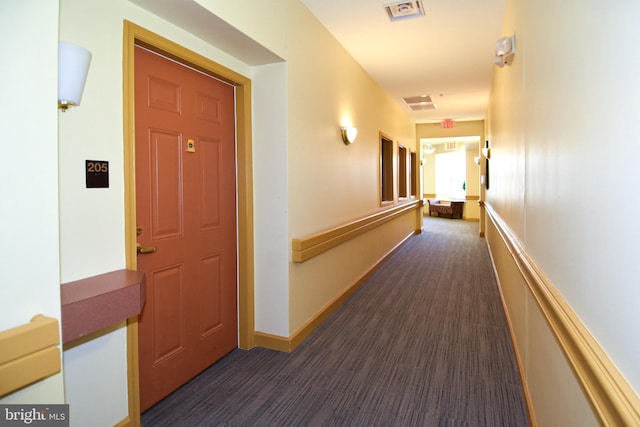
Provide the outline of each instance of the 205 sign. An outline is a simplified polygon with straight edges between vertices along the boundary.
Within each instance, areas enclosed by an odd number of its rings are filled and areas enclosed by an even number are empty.
[[[85,160],[86,176],[86,188],[109,188],[109,161]]]

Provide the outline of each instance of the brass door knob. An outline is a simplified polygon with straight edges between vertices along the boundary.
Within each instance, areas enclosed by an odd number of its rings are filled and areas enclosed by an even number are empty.
[[[157,247],[153,246],[145,247],[144,248],[141,244],[137,243],[137,253],[140,254],[149,254],[154,253],[157,251]]]

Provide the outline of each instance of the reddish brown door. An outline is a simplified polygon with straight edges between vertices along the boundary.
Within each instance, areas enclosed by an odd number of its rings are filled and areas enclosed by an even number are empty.
[[[234,90],[231,86],[141,48],[137,47],[135,52],[136,144],[136,195],[139,254],[138,269],[146,273],[147,300],[139,322],[139,350],[141,411],[145,410],[205,369],[237,346],[236,225],[236,198]]]

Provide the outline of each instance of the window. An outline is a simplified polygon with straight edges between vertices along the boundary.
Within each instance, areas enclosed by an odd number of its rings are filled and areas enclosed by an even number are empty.
[[[457,152],[437,154],[435,163],[436,185],[436,194],[438,198],[447,199],[465,199],[466,195],[465,189],[466,173],[466,160],[464,151],[457,151]]]
[[[414,152],[410,152],[410,160],[409,164],[410,172],[409,171],[410,196],[413,198],[417,197],[418,193],[418,175],[419,167],[417,154]]]
[[[393,202],[394,198],[393,183],[393,141],[389,138],[381,134],[380,135],[380,173],[381,203],[389,202]]]
[[[408,169],[407,165],[408,161],[408,150],[403,146],[399,144],[398,151],[398,174],[399,198],[408,198]]]

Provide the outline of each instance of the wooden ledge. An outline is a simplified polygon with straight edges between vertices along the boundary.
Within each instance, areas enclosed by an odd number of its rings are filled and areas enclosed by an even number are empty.
[[[145,303],[145,277],[143,272],[131,270],[119,270],[71,282],[61,285],[61,297],[62,337],[63,343],[67,343],[140,314]]]
[[[422,220],[421,209],[425,203],[421,199],[410,202],[401,204],[388,209],[363,218],[307,237],[292,239],[292,261],[296,263],[302,263],[333,248],[365,233],[411,211],[419,212],[421,224]]]

